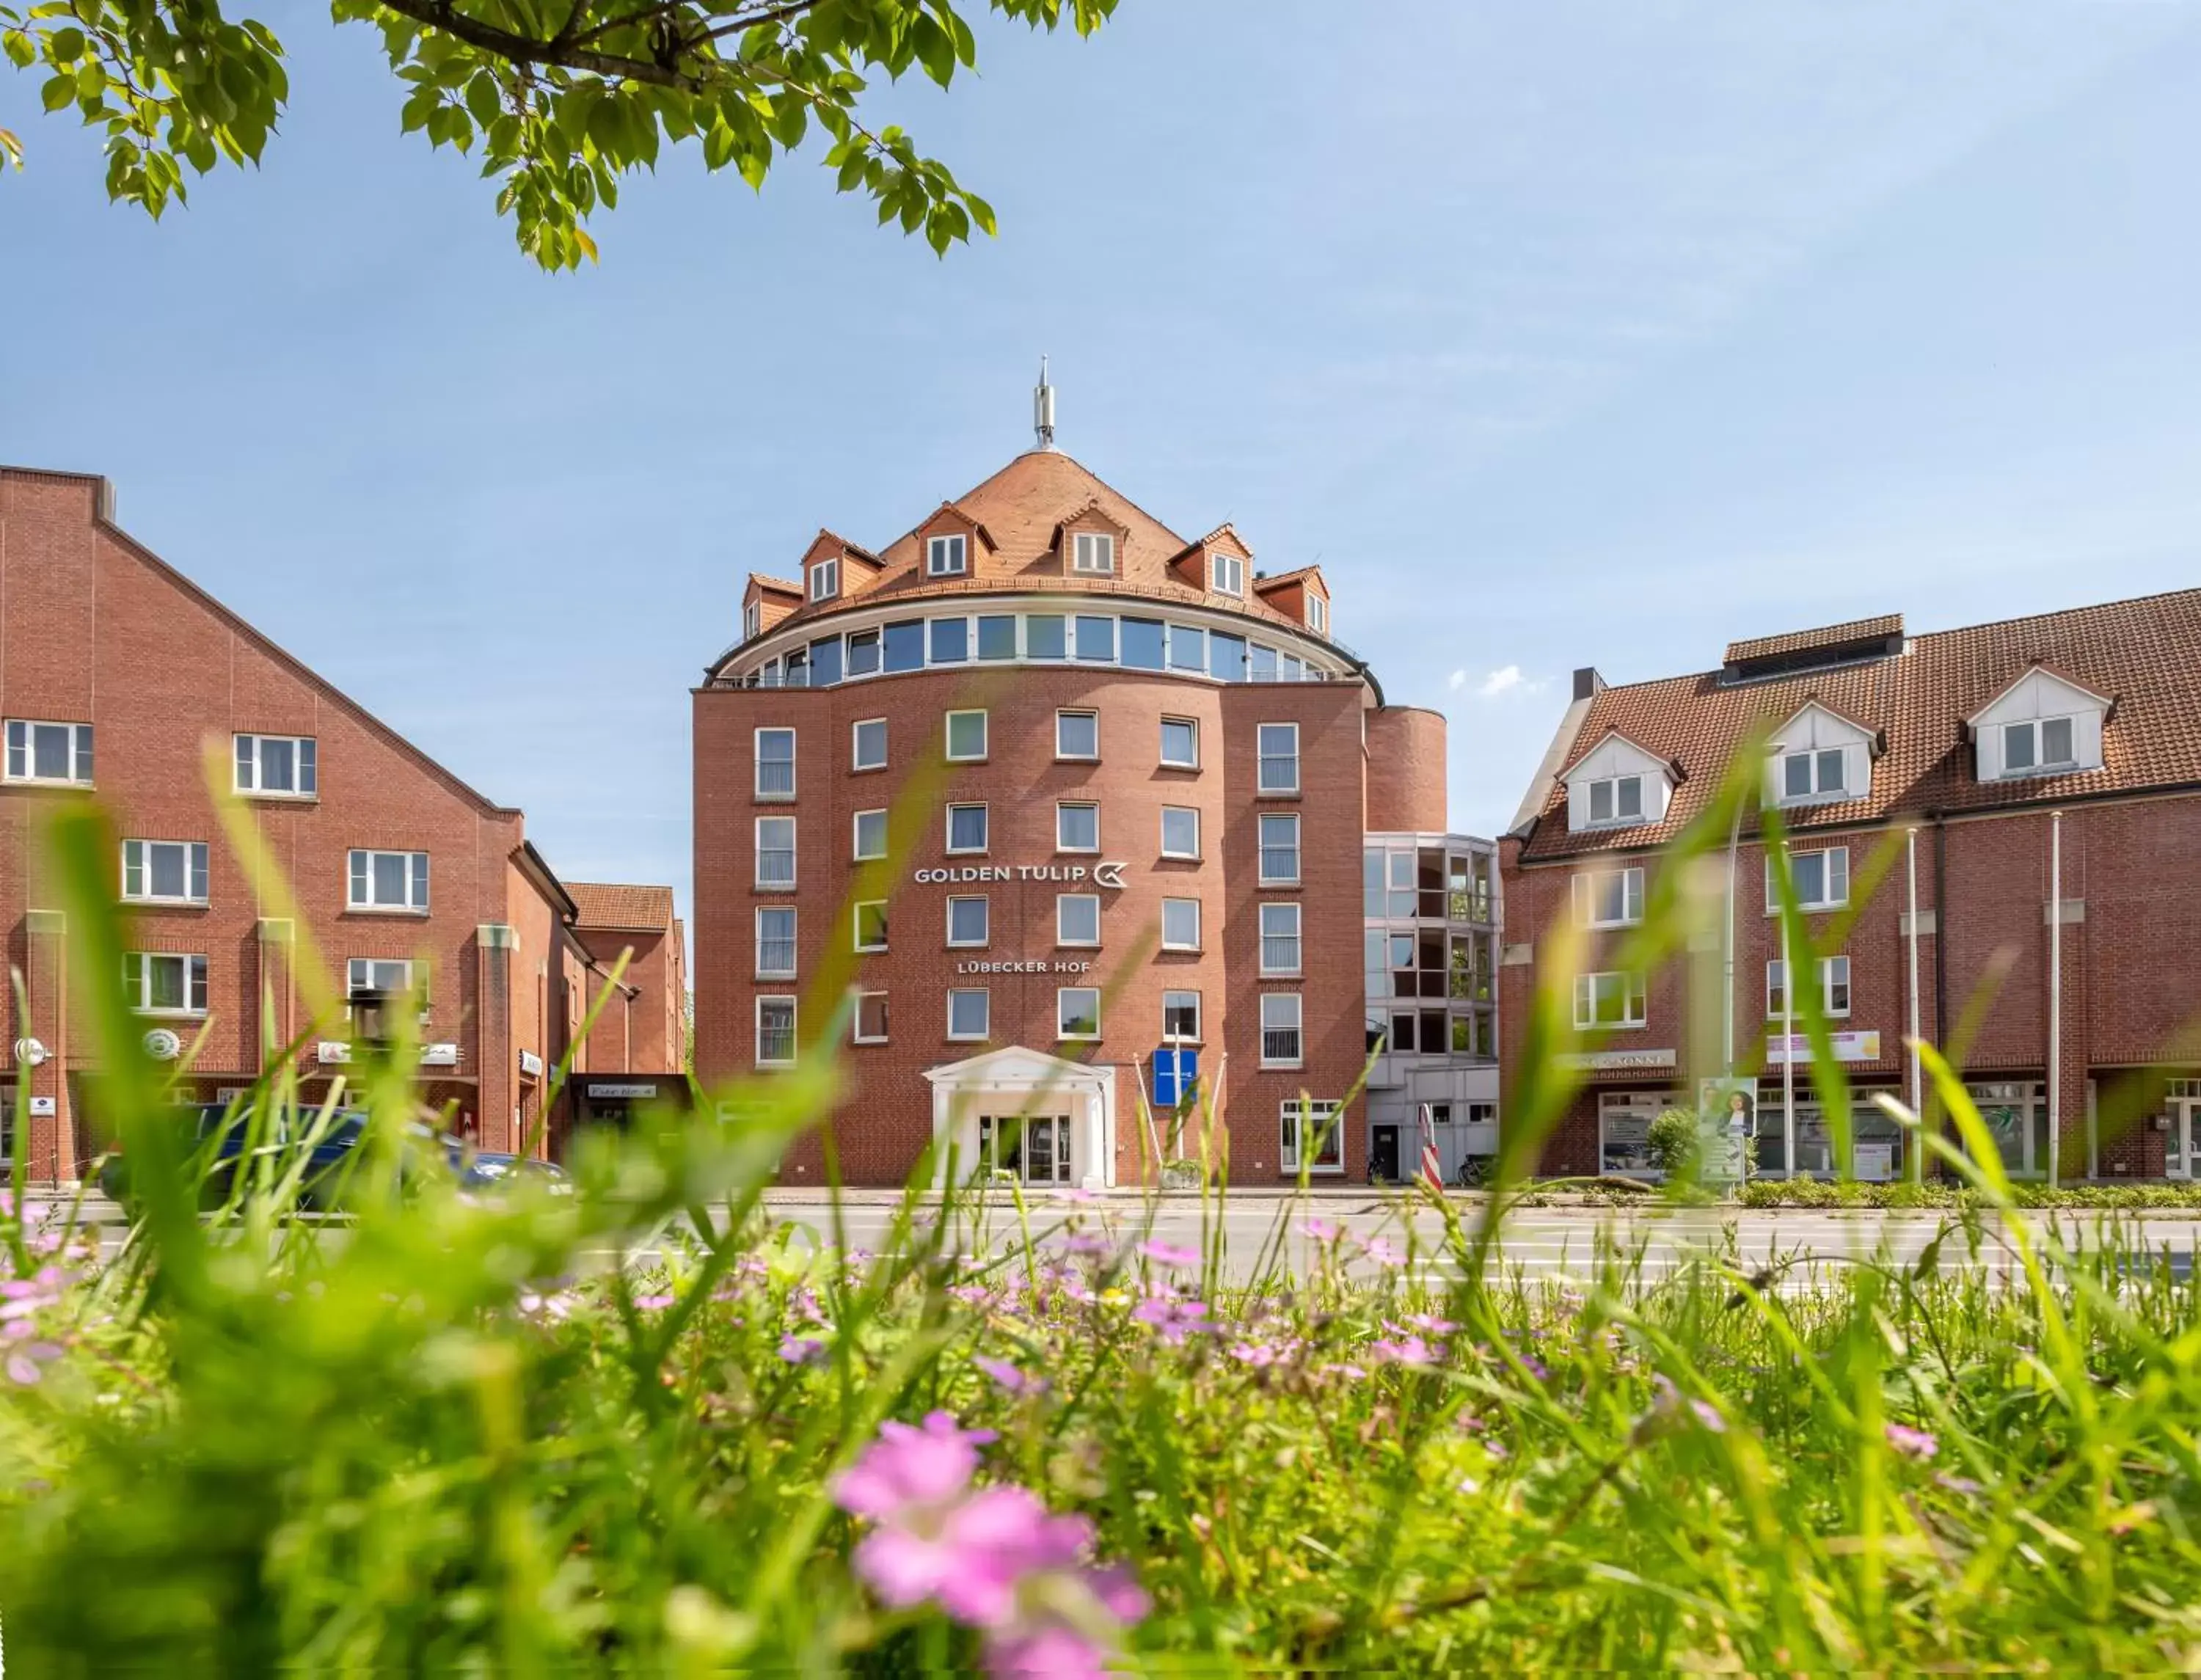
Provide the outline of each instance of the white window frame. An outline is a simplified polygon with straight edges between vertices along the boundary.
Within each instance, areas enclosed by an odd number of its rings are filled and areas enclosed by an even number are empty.
[[[1808,914],[1846,908],[1849,902],[1850,877],[1848,849],[1846,845],[1790,852],[1790,873],[1798,890],[1798,909]],[[1813,899],[1804,896],[1802,884],[1797,878],[1797,865],[1802,858],[1814,856],[1824,859],[1820,867],[1822,888],[1830,886],[1838,874],[1840,883],[1839,894]],[[1771,917],[1780,913],[1780,902],[1772,857],[1770,852],[1765,857],[1765,913]]]
[[[1160,927],[1161,934],[1160,949],[1166,951],[1183,951],[1196,952],[1202,949],[1201,902],[1198,897],[1166,896],[1161,900]],[[1173,906],[1178,919],[1182,919],[1186,907],[1189,907],[1192,924],[1190,942],[1171,938],[1170,925]]]
[[[756,817],[753,837],[753,885],[759,891],[789,891],[796,886],[799,877],[799,831],[793,814],[778,814]],[[764,877],[763,864],[766,850],[778,851],[781,848],[767,848],[765,843],[766,825],[781,823],[788,825],[789,844],[784,848],[789,860],[789,872],[786,880],[768,880]]]
[[[1159,763],[1162,767],[1198,769],[1200,764],[1200,726],[1197,720],[1177,716],[1164,716],[1159,721]],[[1169,753],[1170,730],[1172,725],[1179,725],[1191,733],[1191,749],[1189,758],[1172,758]]]
[[[872,808],[852,812],[852,861],[861,862],[884,860],[889,852],[888,809],[884,808]],[[865,831],[867,819],[877,819],[876,849],[866,850]]]
[[[1098,801],[1057,801],[1057,815],[1055,850],[1059,853],[1082,855],[1097,854],[1100,850],[1100,806]],[[1093,841],[1089,845],[1071,844],[1065,842],[1064,826],[1065,816],[1072,810],[1089,811],[1092,814]]]
[[[856,720],[851,724],[851,771],[854,772],[883,770],[887,767],[889,746],[888,720],[883,717]],[[866,762],[863,755],[863,731],[874,725],[878,729],[879,755],[876,762]]]
[[[1209,586],[1213,592],[1237,598],[1243,598],[1245,584],[1245,561],[1239,556],[1218,550],[1211,550],[1209,555]]]
[[[1641,1030],[1647,1025],[1647,985],[1645,975],[1629,971],[1601,971],[1576,974],[1574,983],[1574,1025],[1578,1031],[1618,1031]],[[1596,1019],[1596,1001],[1601,988],[1599,982],[1618,982],[1623,1007],[1623,1018],[1608,1022]]]
[[[347,856],[347,910],[353,913],[427,915],[431,908],[430,855],[425,851],[395,851],[379,849],[352,848]],[[399,904],[385,904],[373,899],[376,859],[397,856],[406,861],[406,901]],[[362,881],[370,896],[360,896]]]
[[[984,761],[989,756],[989,720],[987,708],[952,708],[945,713],[943,725],[943,749],[946,761],[952,763]],[[974,717],[978,720],[978,744],[976,752],[955,750],[956,720]]]
[[[1099,714],[1096,710],[1072,708],[1058,709],[1056,713],[1055,744],[1054,756],[1059,761],[1097,762],[1100,757]],[[1089,720],[1093,728],[1094,748],[1090,753],[1065,752],[1063,743],[1063,725],[1065,720],[1073,718]]]
[[[2076,751],[2079,737],[2075,714],[2064,714],[2011,721],[2002,725],[2002,778],[2011,779],[2032,778],[2070,772],[2079,768]],[[2063,724],[2067,734],[2067,750],[2063,756],[2052,760],[2047,756],[2046,731],[2051,724]],[[2028,762],[2022,766],[2014,764],[2010,743],[2019,731],[2026,731]]]
[[[1576,875],[1571,884],[1576,925],[1595,929],[1615,928],[1638,925],[1643,920],[1645,908],[1645,869],[1639,866],[1619,869],[1594,871]],[[1599,914],[1599,891],[1613,882],[1620,883],[1618,914],[1609,917]]]
[[[1294,901],[1260,902],[1257,908],[1257,937],[1259,945],[1258,973],[1263,977],[1293,977],[1304,972],[1303,918],[1300,905]],[[1271,940],[1290,939],[1295,960],[1288,966],[1272,966],[1270,950]],[[1288,913],[1290,933],[1271,933],[1269,929],[1272,913]]]
[[[208,902],[210,849],[208,843],[132,838],[121,842],[121,898],[124,902],[202,906]],[[150,890],[156,849],[172,849],[181,850],[185,891],[179,895],[157,894]],[[138,890],[132,891],[131,880],[134,870],[138,881]]]
[[[402,996],[414,993],[416,973],[419,980],[420,1020],[425,1024],[430,1018],[431,972],[429,964],[408,959],[354,956],[347,960],[345,996],[348,1019],[354,1002],[378,993],[384,997]],[[376,984],[376,970],[398,970],[396,984]]]
[[[1259,1066],[1265,1069],[1297,1069],[1305,1065],[1304,1002],[1302,994],[1294,991],[1259,994]],[[1296,1048],[1289,1058],[1271,1054],[1268,1037],[1272,1030],[1280,1033],[1288,1030],[1293,1033]],[[1271,1019],[1272,1013],[1280,1015],[1285,1012],[1280,1007],[1272,1011],[1272,1006],[1289,1005],[1289,1022]]]
[[[1161,807],[1159,855],[1166,859],[1197,861],[1201,857],[1200,812],[1198,807],[1166,806]],[[1190,850],[1171,849],[1169,840],[1170,819],[1172,815],[1189,818],[1192,829]]]
[[[792,801],[796,797],[797,751],[796,730],[790,725],[757,726],[753,731],[753,769],[754,796],[756,800],[779,802]],[[763,751],[766,737],[785,736],[789,752],[784,761],[788,785],[783,790],[768,790],[766,785],[766,759]],[[776,768],[782,761],[773,760],[772,763]]]
[[[1072,534],[1071,569],[1075,575],[1114,577],[1116,571],[1115,557],[1116,538],[1112,534],[1105,532],[1079,532]]]
[[[1646,776],[1639,771],[1597,779],[1586,784],[1584,808],[1590,827],[1603,828],[1640,825],[1650,819],[1646,797]],[[1621,789],[1631,783],[1635,787],[1635,810],[1631,814],[1622,811]],[[1602,816],[1598,815],[1599,793],[1605,790],[1607,814]]]
[[[1265,887],[1300,884],[1303,876],[1303,841],[1299,813],[1261,813],[1257,819],[1257,866],[1258,884]],[[1288,819],[1292,825],[1293,872],[1289,876],[1272,875],[1268,872],[1270,851],[1283,849],[1269,846],[1262,838],[1270,821],[1278,818]]]
[[[1306,595],[1309,626],[1319,635],[1328,636],[1329,603],[1325,596],[1310,590]]]
[[[989,896],[983,895],[951,895],[945,901],[945,945],[949,949],[982,949],[990,944],[990,910]],[[977,938],[958,937],[955,929],[955,912],[957,905],[971,903],[980,905],[981,931]]]
[[[799,958],[797,908],[790,903],[756,906],[753,925],[754,943],[754,975],[759,978],[795,978]],[[785,942],[789,954],[788,964],[784,968],[766,966],[765,959],[767,938],[764,931],[765,918],[782,914],[788,918],[789,932]]]
[[[761,633],[761,621],[760,602],[750,602],[744,605],[744,640],[754,639]]]
[[[1341,1175],[1345,1172],[1342,1105],[1337,1099],[1288,1098],[1280,1103],[1280,1168],[1294,1174],[1300,1171],[1303,1130],[1316,1130],[1316,1135],[1325,1139],[1335,1153],[1335,1160],[1325,1162],[1318,1157],[1310,1160],[1306,1168],[1310,1176]]]
[[[1204,1042],[1204,1007],[1201,992],[1196,989],[1166,989],[1162,994],[1162,1043],[1166,1045],[1197,1044]],[[1193,1031],[1189,1034],[1172,1033],[1169,1028],[1171,999],[1191,999]]]
[[[232,778],[234,792],[257,798],[307,801],[318,799],[317,737],[238,731],[232,737]],[[267,788],[262,785],[261,761],[263,746],[270,742],[287,743],[291,748],[293,782],[298,784],[289,790]]]
[[[860,1045],[882,1044],[889,1042],[890,1019],[887,1013],[887,990],[859,990],[854,995],[854,1006],[851,1018],[851,1043]],[[881,1031],[868,1035],[864,1030],[864,1010],[866,1002],[878,999],[882,1013]]]
[[[1058,988],[1057,1037],[1059,1042],[1097,1042],[1102,1036],[1100,1015],[1101,991],[1098,987]],[[1093,1027],[1090,1032],[1074,1032],[1068,1031],[1065,1018],[1067,999],[1073,997],[1090,997]]]
[[[1852,961],[1846,953],[1818,957],[1822,1013],[1830,1019],[1846,1018],[1852,1012]],[[1766,1013],[1769,1021],[1787,1019],[1781,996],[1785,965],[1781,959],[1772,959],[1766,963]]]
[[[1074,948],[1093,948],[1100,944],[1101,910],[1099,894],[1070,893],[1057,895],[1056,932],[1055,943],[1058,947]],[[1065,930],[1065,912],[1071,904],[1090,905],[1093,932],[1090,938],[1073,937]]]
[[[783,1067],[795,1065],[799,1032],[798,999],[792,994],[760,994],[755,998],[753,1013],[753,1034],[754,1065],[760,1067]],[[766,1005],[785,1005],[787,1015],[787,1053],[783,1056],[766,1056],[763,1019]]]
[[[946,1038],[952,1042],[983,1042],[990,1037],[990,1001],[989,988],[950,988],[947,993]],[[974,997],[980,1000],[984,1022],[977,1031],[959,1031],[956,1025],[956,999]]]
[[[1295,796],[1301,791],[1300,725],[1295,722],[1264,722],[1257,724],[1257,797]],[[1270,767],[1272,762],[1282,763],[1288,755],[1270,751],[1268,732],[1273,729],[1289,731],[1290,784],[1270,784]]]
[[[950,804],[945,808],[946,836],[944,851],[948,855],[983,855],[989,849],[990,824],[988,806],[985,802],[964,802]],[[958,846],[954,841],[954,822],[957,811],[978,811],[982,834],[981,843],[976,846]]]
[[[967,575],[968,570],[969,537],[965,533],[947,533],[928,537],[926,551],[926,576],[935,578]]]
[[[65,721],[12,718],[6,720],[5,741],[5,779],[11,783],[54,786],[91,786],[94,784],[92,755],[93,725]],[[36,731],[42,729],[57,729],[67,731],[68,773],[60,778],[34,774],[36,761]]]
[[[137,1015],[163,1019],[201,1019],[208,1013],[208,957],[202,954],[135,951],[124,953],[122,978],[129,1010]],[[184,1005],[179,1007],[152,1004],[154,964],[181,964],[179,973]]]
[[[1775,754],[1775,782],[1778,804],[1784,808],[1836,802],[1855,796],[1857,791],[1846,787],[1849,752],[1842,746],[1811,748]],[[1791,792],[1788,784],[1788,766],[1799,760],[1805,761],[1810,788],[1803,793]],[[1826,787],[1821,779],[1830,759],[1837,767],[1841,781],[1832,788]]]
[[[814,602],[833,599],[839,595],[841,561],[837,556],[819,561],[812,567],[809,578],[808,598]]]
[[[880,954],[889,949],[887,913],[888,900],[855,901],[852,905],[851,925],[852,948],[858,954]],[[877,937],[874,943],[866,943],[866,914],[867,911],[877,911]]]

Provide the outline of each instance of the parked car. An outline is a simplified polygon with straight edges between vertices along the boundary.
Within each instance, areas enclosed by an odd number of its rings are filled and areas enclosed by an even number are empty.
[[[271,1180],[296,1167],[296,1152],[303,1148],[308,1155],[297,1176],[297,1205],[302,1209],[326,1211],[339,1206],[349,1190],[348,1179],[370,1121],[364,1110],[340,1110],[329,1116],[316,1109],[276,1114],[273,1125],[221,1104],[181,1105],[178,1113],[189,1117],[190,1134],[185,1146],[185,1169],[197,1173],[201,1206],[219,1207],[234,1193],[240,1174],[267,1162]],[[129,1160],[117,1143],[102,1164],[97,1179],[102,1192],[120,1205],[132,1200]],[[428,1127],[418,1125],[410,1128],[426,1152],[441,1140]]]
[[[463,1189],[478,1191],[502,1189],[526,1178],[540,1178],[552,1195],[571,1194],[572,1183],[561,1167],[549,1161],[505,1152],[486,1152],[467,1148],[457,1139],[446,1135],[443,1139],[447,1157]]]

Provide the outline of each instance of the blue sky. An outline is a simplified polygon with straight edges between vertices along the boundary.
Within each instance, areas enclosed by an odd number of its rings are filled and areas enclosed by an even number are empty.
[[[1376,663],[1390,698],[1449,712],[1453,821],[1488,833],[1509,821],[1579,664],[1621,681],[1712,665],[1726,639],[1893,609],[1928,628],[2190,584],[2201,574],[2201,232],[2191,186],[2201,146],[2201,9],[2187,3],[1772,0],[1402,0],[1350,9],[1288,0],[1123,0],[1120,19],[1091,43],[983,31],[981,77],[948,94],[905,85],[880,101],[997,206],[1001,237],[937,261],[799,159],[759,195],[678,158],[597,220],[601,267],[546,279],[518,256],[471,163],[397,132],[400,96],[366,29],[333,30],[317,8],[269,14],[293,52],[293,109],[258,175],[217,174],[160,226],[104,202],[91,139],[36,112],[36,79],[0,75],[0,121],[25,139],[31,167],[0,185],[0,461],[105,472],[132,532],[490,796],[526,808],[531,835],[568,876],[673,881],[688,905],[688,687],[735,631],[745,573],[788,570],[818,526],[878,544],[1026,446],[1035,360],[1054,356],[1064,447],[1182,532],[1232,520],[1271,570],[1319,560],[1334,584],[1338,633]]]

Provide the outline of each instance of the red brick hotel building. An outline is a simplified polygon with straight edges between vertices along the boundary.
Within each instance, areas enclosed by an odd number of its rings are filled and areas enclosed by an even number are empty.
[[[1384,704],[1373,673],[1333,636],[1328,584],[1315,566],[1266,576],[1230,525],[1187,539],[1051,446],[1023,455],[877,551],[821,530],[785,579],[750,577],[740,642],[712,665],[694,697],[697,1071],[707,1083],[784,1066],[837,1021],[846,1078],[833,1121],[842,1172],[854,1183],[897,1182],[936,1137],[974,1162],[1000,1120],[1028,1115],[1008,1165],[1030,1183],[1118,1184],[1194,1144],[1167,1134],[1170,1098],[1183,1086],[1216,1093],[1236,1177],[1270,1183],[1296,1172],[1304,1146],[1315,1172],[1361,1178],[1370,1139],[1365,1107],[1340,1111],[1370,1054],[1364,971],[1364,842],[1373,830],[1432,836],[1444,872],[1443,719]],[[786,1162],[789,1182],[817,1181],[823,1159],[813,1138]],[[1165,1113],[1151,1123],[1139,1101],[1142,1086]],[[1303,1137],[1297,1112],[1304,1098],[1318,1121]]]
[[[2201,590],[1911,636],[1898,615],[1732,643],[1720,669],[1611,688],[1587,669],[1515,826],[1501,843],[1504,914],[1500,1019],[1511,1093],[1526,1007],[1568,922],[1587,943],[1571,984],[1577,1025],[1599,1035],[1578,1056],[1588,1081],[1543,1162],[1553,1172],[1643,1172],[1645,1127],[1664,1106],[1693,1101],[1705,1077],[1754,1078],[1759,1170],[1828,1175],[1840,1164],[1802,1050],[1787,1067],[1785,966],[1754,811],[1740,829],[1728,927],[1660,972],[1624,972],[1614,955],[1642,915],[1668,841],[1707,804],[1740,743],[1758,727],[1772,731],[1759,799],[1781,809],[1797,885],[1822,948],[1815,987],[1855,1088],[1912,1096],[1907,1037],[1944,1044],[1974,1007],[1981,1011],[1961,1070],[2013,1176],[2072,1178],[2201,1177]],[[1869,1104],[1861,1104],[1856,1171],[1865,1178],[1905,1172],[1904,1139]],[[1692,974],[1714,991],[1692,1008]]]

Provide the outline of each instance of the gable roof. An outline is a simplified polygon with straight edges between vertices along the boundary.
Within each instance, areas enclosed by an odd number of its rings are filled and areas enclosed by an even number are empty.
[[[1599,741],[1613,731],[1689,772],[1661,822],[1624,831],[1567,831],[1564,787],[1554,782],[1546,792],[1521,856],[1529,862],[1602,850],[1652,847],[1674,836],[1710,802],[1734,749],[1753,728],[1778,725],[1813,700],[1885,740],[1868,796],[1783,811],[1791,830],[1850,825],[1907,814],[1981,810],[2201,783],[2201,589],[2191,589],[1910,637],[1904,652],[1843,667],[1735,684],[1713,671],[1604,689],[1591,697],[1576,738]],[[2052,784],[1979,781],[1965,721],[2035,666],[2051,667],[2061,678],[2118,698],[2099,769],[2053,778]]]
[[[1971,713],[1964,720],[1969,729],[2021,684],[2038,672],[2099,702],[2106,708],[2115,705],[2115,696],[2097,690],[2086,683],[2057,668],[2045,661],[2036,659]]]
[[[1670,758],[1649,748],[1617,727],[1607,727],[1594,737],[1585,734],[1581,737],[1589,743],[1570,756],[1557,776],[1562,780],[1572,774],[1573,771],[1611,741],[1617,739],[1652,761],[1666,772],[1670,780],[1677,782],[1682,779],[1682,767]]]
[[[576,924],[579,927],[660,932],[668,929],[675,920],[673,890],[668,885],[567,882],[565,888],[577,906]]]

